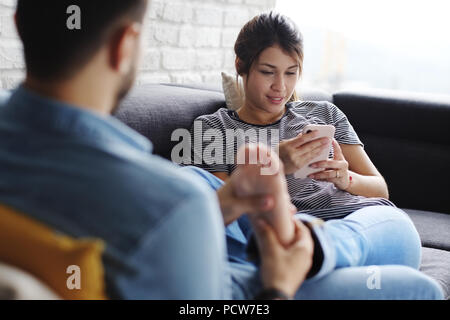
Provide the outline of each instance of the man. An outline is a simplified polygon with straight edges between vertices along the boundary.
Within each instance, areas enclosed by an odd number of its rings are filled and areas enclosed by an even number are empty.
[[[106,250],[103,258],[108,298],[124,299],[228,299],[232,297],[231,280],[226,256],[224,222],[229,223],[244,213],[264,208],[266,197],[235,198],[229,183],[216,194],[199,178],[158,157],[151,155],[152,143],[110,116],[132,85],[136,72],[140,55],[144,17],[147,5],[147,0],[113,1],[82,0],[78,1],[36,1],[18,0],[16,16],[17,28],[24,47],[26,67],[26,80],[12,95],[7,104],[1,107],[0,134],[0,177],[0,203],[10,206],[59,231],[75,237],[95,237],[105,240]],[[277,279],[277,268],[272,265],[265,282],[267,288],[281,290],[292,296],[306,273],[311,261],[312,243],[305,227],[298,224],[298,244],[290,249],[280,246],[269,228],[261,227],[261,244],[269,249],[263,257],[273,258],[276,252],[288,252],[299,260],[296,265],[304,266],[287,278],[284,270],[282,280]],[[79,28],[69,28],[67,9],[73,5],[78,5],[80,15]]]
[[[436,283],[413,268],[404,266],[382,266],[380,274],[384,278],[380,291],[367,288],[367,269],[362,266],[372,259],[383,264],[408,261],[417,268],[419,238],[410,221],[395,211],[389,213],[389,226],[402,232],[389,232],[400,254],[383,253],[371,249],[380,237],[377,212],[369,212],[373,219],[363,226],[350,220],[327,223],[326,227],[313,227],[313,218],[299,215],[299,219],[310,222],[309,228],[296,220],[293,242],[282,246],[271,228],[256,218],[253,222],[261,259],[260,266],[242,260],[240,253],[227,255],[225,248],[225,224],[228,239],[240,240],[245,246],[250,228],[243,214],[272,210],[277,199],[286,199],[284,194],[274,194],[268,197],[237,198],[233,188],[246,177],[244,168],[238,182],[233,174],[225,184],[206,172],[189,168],[182,169],[158,157],[151,155],[151,143],[143,137],[110,116],[132,85],[139,60],[146,0],[112,0],[107,2],[95,0],[19,0],[16,15],[17,28],[23,43],[27,72],[25,81],[0,109],[0,203],[10,206],[62,232],[75,237],[95,237],[105,240],[107,250],[103,256],[108,297],[119,299],[205,299],[254,298],[262,288],[261,298],[383,298],[441,298],[442,294]],[[69,28],[67,9],[74,5],[80,7],[81,19],[80,28]],[[272,183],[279,183],[284,170],[280,164]],[[273,161],[280,160],[273,154]]]

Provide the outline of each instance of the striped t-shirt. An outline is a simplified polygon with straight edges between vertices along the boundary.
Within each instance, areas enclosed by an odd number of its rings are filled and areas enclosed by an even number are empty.
[[[300,133],[306,124],[329,124],[335,127],[335,138],[339,144],[358,144],[364,146],[343,112],[333,104],[326,101],[321,102],[300,101],[287,104],[286,112],[280,120],[268,125],[256,125],[247,123],[239,119],[238,113],[223,107],[213,114],[200,116],[195,121],[190,133],[193,139],[191,160],[191,164],[202,168],[210,172],[224,172],[230,175],[236,169],[235,156],[242,143],[255,142],[262,142],[273,148],[281,141],[295,137]],[[286,176],[289,193],[292,202],[301,213],[307,213],[326,220],[336,218],[341,218],[359,209],[367,206],[380,205],[395,206],[389,200],[382,198],[370,198],[354,195],[335,187],[333,183],[306,178],[297,180],[292,174]],[[333,156],[332,149],[329,157]]]

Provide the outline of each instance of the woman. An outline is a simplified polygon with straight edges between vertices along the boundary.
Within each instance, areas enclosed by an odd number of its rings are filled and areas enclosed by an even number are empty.
[[[193,129],[194,141],[203,141],[211,151],[211,132],[221,132],[225,138],[230,131],[244,133],[244,142],[258,143],[260,133],[268,134],[266,141],[271,141],[272,128],[279,134],[279,156],[282,162],[277,174],[266,180],[246,179],[256,174],[245,164],[226,163],[228,159],[233,159],[239,149],[239,140],[229,144],[229,138],[213,142],[215,153],[211,153],[212,159],[203,159],[203,154],[194,148],[194,162],[198,167],[187,167],[182,170],[192,171],[202,177],[219,195],[223,192],[224,180],[228,179],[249,193],[253,190],[266,191],[274,197],[274,209],[271,213],[277,215],[277,210],[284,210],[283,216],[288,218],[291,210],[288,205],[276,208],[279,201],[289,202],[289,197],[300,213],[294,217],[309,226],[314,242],[313,264],[300,289],[294,293],[296,299],[427,299],[442,298],[441,290],[435,281],[419,272],[421,244],[417,231],[408,216],[388,201],[387,185],[362,148],[362,144],[344,114],[335,106],[327,102],[295,102],[294,88],[301,74],[303,56],[301,36],[294,24],[282,15],[270,13],[257,16],[245,25],[238,36],[235,47],[237,72],[244,79],[245,105],[237,111],[222,109],[211,115],[202,116],[197,119],[202,125],[201,133]],[[246,250],[256,224],[251,214],[250,221],[246,215],[225,221],[227,239],[228,259],[232,267],[232,279],[241,290],[234,294],[234,298],[247,299],[262,286],[257,279],[258,270],[271,270],[263,261],[262,269],[257,264],[246,260]],[[310,162],[329,142],[323,139],[315,139],[316,133],[301,134],[303,126],[313,124],[333,124],[336,129],[333,154],[333,159],[314,164],[326,170],[304,179],[294,179],[293,173]],[[420,293],[433,287],[434,294],[419,297]],[[246,171],[243,179],[238,179],[240,170]],[[277,233],[279,240],[286,239],[286,234]],[[256,136],[245,133],[248,129],[254,129]],[[324,223],[310,215],[330,220]],[[220,150],[227,150],[220,159]],[[272,154],[269,158],[276,161],[277,157]],[[287,181],[287,189],[282,185]]]
[[[226,131],[231,129],[235,132],[254,130],[257,135],[256,139],[260,141],[262,130],[270,142],[272,130],[277,130],[279,137],[279,155],[283,163],[291,199],[297,210],[325,219],[341,218],[361,208],[376,205],[395,206],[388,200],[388,191],[385,181],[363,149],[363,145],[342,111],[329,102],[316,102],[296,101],[295,88],[302,72],[303,54],[302,36],[294,24],[287,18],[281,15],[264,14],[254,18],[243,27],[235,43],[236,63],[236,71],[243,79],[245,94],[245,103],[237,112],[223,108],[211,115],[201,116],[195,120],[202,123],[202,133],[192,130],[195,138],[204,141],[203,151],[210,142],[203,134],[209,129],[220,130],[225,138]],[[302,130],[306,124],[330,124],[336,127],[335,140],[333,144],[334,158],[313,165],[326,170],[303,179],[296,179],[293,174],[308,163],[323,148],[327,148],[326,139],[314,140],[316,132],[302,135]],[[234,141],[234,146],[227,144],[227,139],[223,139],[225,152],[221,162],[204,161],[201,151],[193,149],[194,164],[224,180],[235,170],[236,164],[227,162],[235,155],[243,139]]]

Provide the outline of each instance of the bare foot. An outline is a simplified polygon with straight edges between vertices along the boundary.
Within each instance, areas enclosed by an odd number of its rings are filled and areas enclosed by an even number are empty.
[[[268,147],[264,145],[248,144],[239,149],[237,155],[237,167],[233,173],[231,181],[237,196],[248,196],[269,194],[273,196],[275,203],[273,209],[267,212],[263,212],[249,215],[250,221],[254,222],[255,219],[262,218],[266,221],[273,227],[277,234],[280,242],[287,245],[293,241],[295,234],[295,226],[291,216],[296,212],[295,206],[292,205],[288,191],[282,163],[276,153]]]

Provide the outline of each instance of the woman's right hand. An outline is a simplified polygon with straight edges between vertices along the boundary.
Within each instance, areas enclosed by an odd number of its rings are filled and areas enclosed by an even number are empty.
[[[316,139],[318,132],[313,130],[312,132],[305,134],[301,133],[297,136],[293,138],[281,141],[279,145],[279,156],[283,163],[284,169],[286,175],[292,174],[311,162],[312,159],[319,155],[322,150],[328,147],[329,139],[325,137],[324,138]]]
[[[261,219],[254,224],[254,229],[258,246],[260,252],[261,262],[260,272],[264,289],[276,289],[285,293],[290,297],[293,297],[306,277],[312,265],[313,259],[314,243],[309,229],[300,221],[294,219],[295,227],[295,236],[293,241],[287,246],[282,245],[276,235],[272,227]]]

